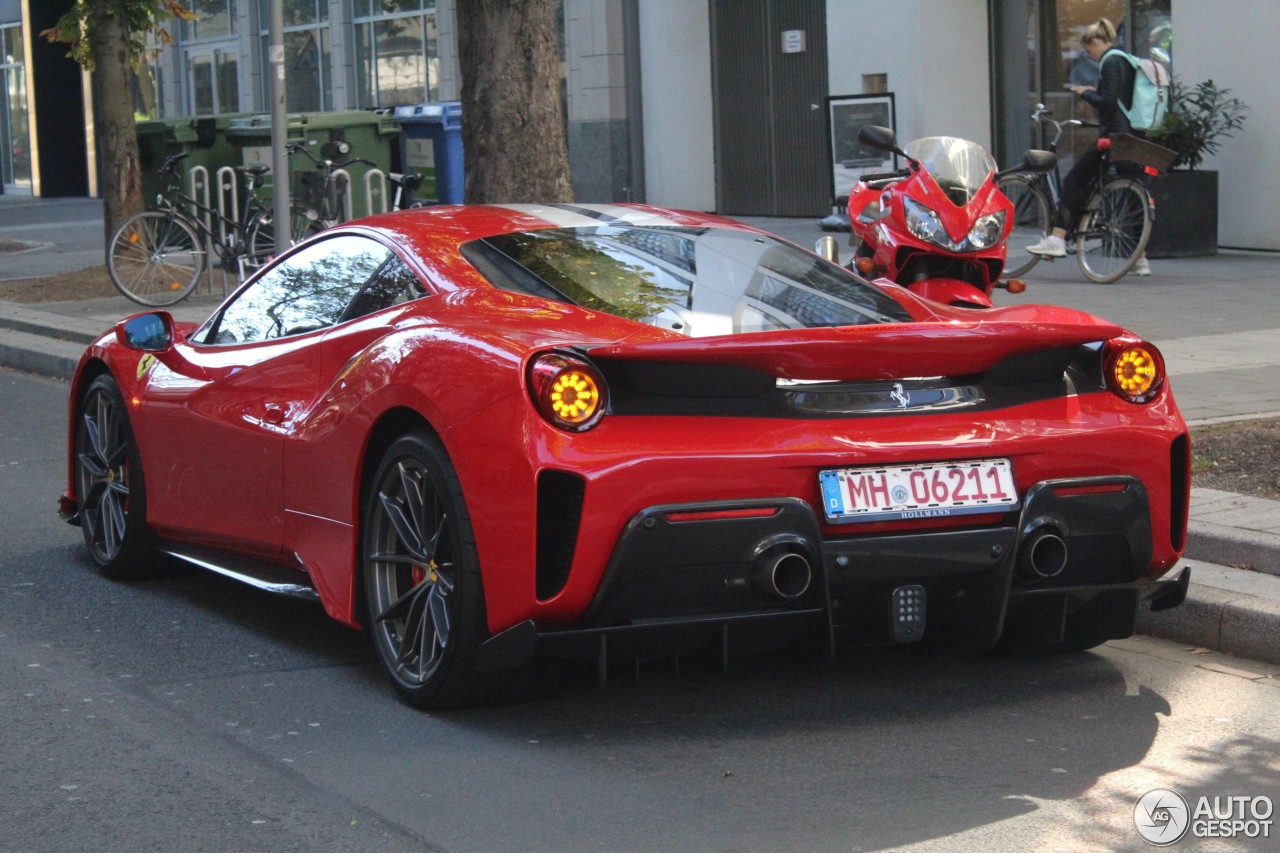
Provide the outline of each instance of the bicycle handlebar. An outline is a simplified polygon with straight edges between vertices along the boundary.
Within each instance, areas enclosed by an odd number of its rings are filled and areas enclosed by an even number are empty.
[[[160,174],[176,174],[176,164],[190,155],[190,152],[179,152],[166,157],[157,171]]]
[[[351,158],[342,162],[316,157],[306,147],[299,143],[287,143],[286,148],[287,153],[292,154],[300,153],[307,157],[317,168],[323,168],[329,171],[341,169],[353,164],[362,164],[378,169],[378,164],[371,160],[364,158]]]

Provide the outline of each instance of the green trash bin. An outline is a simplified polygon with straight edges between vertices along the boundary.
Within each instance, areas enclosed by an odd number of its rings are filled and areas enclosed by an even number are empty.
[[[138,122],[136,128],[142,176],[142,188],[144,203],[149,206],[154,204],[158,195],[163,194],[170,180],[156,172],[168,156],[185,151],[193,154],[196,135],[190,118],[175,119],[161,119]],[[195,164],[190,161],[199,157],[189,157],[184,161],[182,173]],[[183,186],[185,191],[188,182],[184,179]]]
[[[365,158],[375,163],[375,167],[354,163],[344,168],[352,179],[347,190],[351,200],[352,218],[383,210],[382,200],[378,195],[382,185],[374,181],[374,198],[367,197],[365,176],[373,167],[385,173],[394,168],[393,153],[397,151],[399,127],[393,116],[385,112],[365,111],[342,112],[295,114],[288,116],[286,142],[302,145],[315,159],[324,159],[323,147],[329,142],[345,142],[349,148],[346,158]],[[233,121],[227,131],[228,138],[240,153],[240,163],[271,165],[271,120],[269,115],[258,115]],[[303,155],[294,154],[289,157],[290,187],[296,198],[301,190],[301,175],[318,172],[313,162]]]
[[[136,130],[139,146],[144,200],[149,206],[167,187],[169,181],[156,173],[165,158],[175,153],[185,152],[189,155],[180,165],[184,193],[190,191],[190,170],[199,166],[206,169],[212,187],[218,168],[239,164],[239,151],[228,141],[227,130],[241,115],[212,116],[149,120],[137,123]]]
[[[383,185],[375,180],[371,185],[372,193],[366,191],[366,174],[375,168],[385,174],[397,167],[400,126],[389,111],[343,111],[338,112],[305,114],[302,129],[303,141],[310,153],[317,158],[322,156],[321,150],[325,143],[344,142],[349,146],[348,159],[361,158],[373,161],[375,167],[354,163],[344,168],[352,179],[349,188],[353,219],[381,211],[387,206],[381,197]],[[305,159],[295,155],[291,167],[295,175],[310,165]],[[387,193],[392,191],[387,184]]]

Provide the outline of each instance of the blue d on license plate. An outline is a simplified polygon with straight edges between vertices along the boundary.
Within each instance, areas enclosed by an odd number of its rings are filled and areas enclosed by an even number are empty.
[[[1004,512],[1018,507],[1019,503],[1010,462],[1006,459],[986,459],[982,460],[827,470],[819,474],[825,513],[828,520],[835,523],[847,523],[941,517],[980,513]]]

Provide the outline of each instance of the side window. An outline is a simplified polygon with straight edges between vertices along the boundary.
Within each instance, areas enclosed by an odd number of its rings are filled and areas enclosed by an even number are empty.
[[[355,296],[390,255],[390,251],[375,241],[362,236],[341,235],[314,244],[286,259],[263,275],[237,297],[196,338],[207,344],[231,344],[256,342],[300,334],[328,327],[339,321]]]
[[[420,298],[426,294],[424,286],[413,271],[397,256],[392,254],[372,276],[347,307],[338,322],[346,322],[389,307]]]

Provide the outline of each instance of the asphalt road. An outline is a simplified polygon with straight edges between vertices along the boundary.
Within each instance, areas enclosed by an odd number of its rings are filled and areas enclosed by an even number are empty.
[[[29,851],[398,850],[800,850],[1145,849],[1133,825],[1134,804],[1147,790],[1170,787],[1185,796],[1280,796],[1280,670],[1141,637],[1079,656],[1033,660],[882,650],[818,667],[770,657],[734,661],[728,673],[698,660],[615,670],[602,691],[589,668],[571,671],[546,698],[516,706],[427,716],[402,707],[385,684],[364,638],[328,620],[318,608],[270,597],[202,572],[130,585],[103,580],[81,554],[79,531],[58,521],[53,511],[64,470],[65,384],[0,370],[0,797],[4,818],[0,849]],[[1184,841],[1178,849],[1275,849],[1273,838],[1225,842]]]

